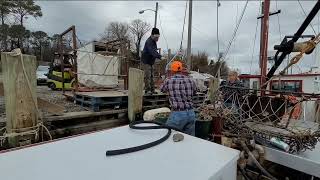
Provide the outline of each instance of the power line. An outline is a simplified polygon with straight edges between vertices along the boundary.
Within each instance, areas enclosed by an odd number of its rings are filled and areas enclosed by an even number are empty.
[[[307,15],[300,1],[301,0],[297,0],[300,6],[300,7],[302,10],[305,16],[307,17]],[[315,35],[317,35],[317,34],[311,22],[310,23],[309,25],[311,26],[311,27]]]
[[[162,25],[161,17],[160,12],[158,12],[159,16],[160,27],[164,38],[165,40],[166,45],[167,49],[168,52],[169,49],[167,39],[163,30]]]

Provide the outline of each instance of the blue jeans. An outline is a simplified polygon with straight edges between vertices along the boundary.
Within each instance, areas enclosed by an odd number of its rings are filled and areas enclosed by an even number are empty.
[[[176,128],[185,133],[191,135],[195,136],[195,123],[196,119],[194,110],[188,110],[186,111],[172,111],[166,123],[168,126]]]

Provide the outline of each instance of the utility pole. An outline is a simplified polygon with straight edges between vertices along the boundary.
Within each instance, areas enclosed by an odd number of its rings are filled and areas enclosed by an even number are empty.
[[[279,9],[277,12],[270,13],[269,11],[270,9],[270,0],[264,0],[264,2],[262,2],[262,11],[260,12],[264,13],[256,19],[261,19],[261,30],[260,37],[261,41],[260,48],[260,65],[261,71],[260,88],[266,81],[267,68],[268,48],[268,36],[269,20],[269,16],[277,14],[281,12]],[[266,92],[262,91],[261,93],[262,95]]]
[[[191,56],[191,39],[192,23],[192,0],[189,0],[189,11],[188,26],[188,34],[187,49],[187,65],[190,71],[192,69]]]
[[[158,8],[158,2],[156,2],[155,16],[154,28],[156,28],[157,24],[157,20]]]

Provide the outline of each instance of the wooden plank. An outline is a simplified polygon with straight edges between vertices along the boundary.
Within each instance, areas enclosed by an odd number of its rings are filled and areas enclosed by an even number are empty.
[[[6,124],[6,129],[9,134],[17,131],[12,129],[18,129],[32,127],[36,125],[38,119],[38,115],[36,107],[37,102],[36,95],[36,84],[37,86],[36,77],[36,57],[28,55],[22,55],[18,52],[9,52],[1,53],[1,58],[3,70],[3,80],[5,100],[6,114],[7,123]],[[9,137],[9,145],[14,147],[19,145],[19,141],[23,138],[19,137]],[[31,138],[29,141],[31,142]]]
[[[56,138],[57,137],[62,137],[74,135],[79,134],[86,133],[99,130],[111,128],[116,127],[123,125],[128,124],[128,121],[123,119],[116,119],[112,120],[108,120],[95,122],[82,124],[78,125],[61,128],[53,130],[50,131],[51,135]]]
[[[128,117],[130,121],[134,121],[137,114],[142,113],[142,109],[144,84],[144,72],[141,70],[133,68],[130,68],[129,71],[129,81],[128,100]]]
[[[44,119],[46,122],[59,121],[69,120],[74,119],[85,118],[89,117],[100,116],[114,114],[127,113],[127,109],[122,109],[118,110],[111,110],[96,112],[86,111],[76,112],[72,112],[64,113],[63,115],[59,116],[53,116],[45,117]]]
[[[219,88],[219,83],[220,83],[218,78],[210,78],[209,85],[209,90],[208,95],[209,93],[209,99],[211,103],[214,103],[215,102],[216,94]]]
[[[127,91],[95,91],[93,92],[75,92],[76,95],[88,96],[93,97],[117,97],[128,96],[128,95]]]

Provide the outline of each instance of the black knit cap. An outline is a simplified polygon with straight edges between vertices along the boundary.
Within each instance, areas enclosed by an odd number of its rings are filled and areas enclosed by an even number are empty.
[[[152,33],[150,34],[155,35],[160,35],[159,29],[157,28],[153,28],[152,31]]]

